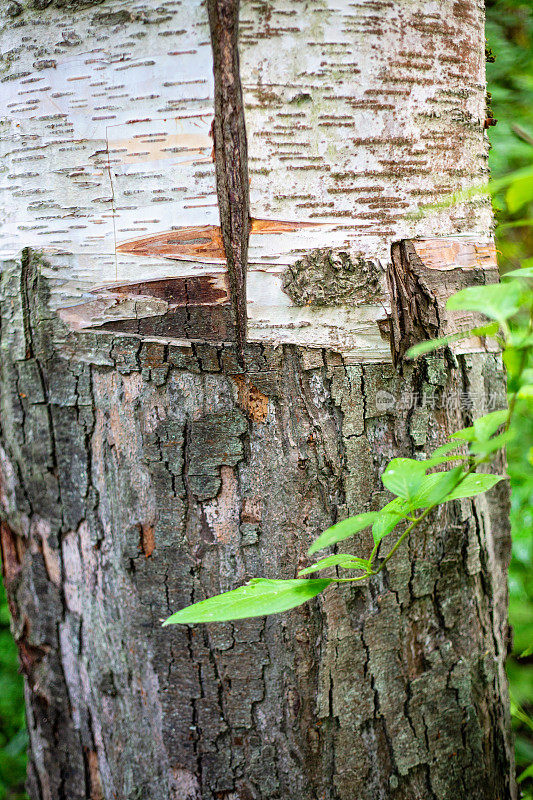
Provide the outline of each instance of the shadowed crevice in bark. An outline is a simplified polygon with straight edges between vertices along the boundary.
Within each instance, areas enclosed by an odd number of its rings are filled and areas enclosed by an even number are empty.
[[[213,62],[215,89],[215,114],[213,130],[214,134],[217,188],[223,243],[226,256],[230,283],[231,297],[236,323],[238,344],[241,350],[246,338],[246,278],[248,243],[250,225],[247,147],[242,92],[239,69],[238,34],[239,0],[207,0],[213,55]]]
[[[412,265],[410,257],[410,242],[403,241],[392,244],[391,259],[387,272],[387,281],[391,299],[391,352],[394,365],[400,366],[407,351],[410,347],[424,340],[435,338],[439,333],[439,313],[437,299]]]
[[[469,330],[483,324],[482,315],[469,312],[458,315],[446,313],[446,301],[458,291],[466,287],[498,282],[499,278],[494,245],[492,240],[474,236],[465,238],[441,237],[422,239],[403,240],[392,244],[391,259],[387,271],[387,282],[391,305],[390,332],[392,360],[395,366],[402,370],[402,363],[409,348],[420,342]],[[464,337],[459,349],[452,347],[455,353],[495,351],[499,348],[495,341],[481,337]]]

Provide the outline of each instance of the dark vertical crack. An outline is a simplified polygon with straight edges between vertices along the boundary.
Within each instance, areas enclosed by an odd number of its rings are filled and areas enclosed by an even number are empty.
[[[222,236],[227,263],[232,307],[235,318],[237,344],[242,364],[242,352],[246,337],[246,278],[248,243],[250,223],[246,130],[239,67],[238,40],[239,0],[207,0],[212,45],[215,94],[214,143],[218,201]]]
[[[411,346],[439,335],[440,323],[438,301],[423,277],[424,267],[414,252],[410,242],[406,239],[392,244],[390,263],[387,269],[387,281],[391,304],[390,332],[391,352],[394,365],[402,372],[402,362],[407,351]]]

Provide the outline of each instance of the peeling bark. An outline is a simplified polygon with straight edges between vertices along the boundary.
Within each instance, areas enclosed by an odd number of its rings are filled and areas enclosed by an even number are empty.
[[[404,241],[392,244],[391,261],[387,270],[387,280],[391,302],[391,316],[390,331],[393,362],[396,366],[401,366],[405,354],[410,347],[420,342],[466,330],[483,324],[483,317],[469,312],[451,315],[445,311],[446,299],[464,287],[498,282],[498,273],[495,248],[492,241],[482,242],[458,238],[454,239],[441,239]],[[479,347],[483,349],[497,349],[496,344],[472,336],[450,346],[456,352],[471,352]]]

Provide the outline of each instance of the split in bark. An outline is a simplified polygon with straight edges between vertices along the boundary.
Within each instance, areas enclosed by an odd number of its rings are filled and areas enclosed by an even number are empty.
[[[246,279],[248,244],[250,224],[248,166],[246,135],[242,91],[239,66],[238,41],[239,0],[208,0],[208,7],[212,46],[215,87],[215,115],[213,127],[216,165],[217,191],[220,215],[220,221],[229,278],[232,304],[235,316],[237,343],[241,351],[246,339]]]

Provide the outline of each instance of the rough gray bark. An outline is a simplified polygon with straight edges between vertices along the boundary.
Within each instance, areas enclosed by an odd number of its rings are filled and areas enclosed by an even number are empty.
[[[490,212],[484,202],[442,211],[415,224],[403,214],[413,203],[479,178],[484,164],[481,5],[473,0],[441,3],[444,26],[428,2],[342,4],[343,27],[333,2],[311,10],[298,3],[243,3],[242,55],[252,188],[256,243],[248,268],[251,343],[232,331],[225,274],[220,266],[220,236],[242,270],[245,201],[228,221],[220,154],[236,140],[217,137],[220,219],[187,217],[190,197],[161,197],[163,151],[187,146],[143,128],[145,114],[160,133],[163,94],[165,115],[204,107],[207,80],[200,70],[192,97],[173,101],[163,80],[166,62],[153,66],[162,83],[141,97],[134,77],[173,40],[164,57],[193,52],[200,58],[208,41],[207,8],[190,0],[191,32],[182,26],[190,8],[177,3],[62,3],[20,6],[3,31],[9,52],[6,80],[30,106],[20,130],[11,130],[7,103],[5,143],[13,180],[5,189],[19,250],[3,256],[1,279],[1,523],[3,569],[26,686],[31,747],[28,787],[32,800],[506,800],[515,798],[504,661],[507,646],[506,571],[509,555],[507,489],[500,484],[488,496],[441,506],[369,586],[330,588],[319,600],[281,616],[203,627],[160,628],[172,611],[258,576],[292,578],[304,564],[309,543],[332,522],[387,502],[379,477],[390,457],[427,453],[473,417],[506,403],[500,357],[483,341],[404,365],[405,340],[450,330],[443,305],[446,295],[462,284],[494,280],[493,250],[486,240]],[[143,120],[115,120],[130,134],[71,133],[68,114],[51,119],[34,71],[43,70],[51,85],[66,74],[76,125],[86,98],[120,117],[123,88]],[[78,88],[95,52],[105,100]],[[187,191],[207,200],[213,165],[204,159]],[[366,532],[345,548],[364,556],[372,547]],[[162,232],[167,202],[183,227]],[[156,160],[130,170],[159,136]],[[116,240],[95,236],[112,212]],[[50,180],[45,184],[32,165],[44,157]],[[337,99],[334,90],[348,75],[357,78]],[[129,229],[139,225],[134,243],[119,243]],[[401,372],[385,356],[389,337]],[[298,216],[301,205],[325,227]],[[380,267],[390,261],[388,295]],[[279,313],[276,281],[287,289]],[[362,126],[346,147],[345,129]],[[239,193],[247,170],[244,161],[238,171]],[[57,43],[55,13],[65,27]],[[174,264],[187,252],[193,267]],[[188,87],[186,68],[174,83]],[[360,79],[351,50],[360,53]]]
[[[26,680],[31,748],[29,787],[31,798],[327,798],[511,798],[504,660],[507,633],[505,573],[509,547],[505,488],[475,502],[461,501],[441,508],[391,563],[388,571],[367,587],[330,589],[322,600],[278,617],[205,627],[161,629],[159,622],[178,607],[238,584],[251,575],[294,577],[315,534],[340,516],[375,507],[384,500],[378,475],[391,455],[423,453],[469,419],[468,397],[480,413],[495,390],[505,402],[499,359],[494,355],[435,356],[399,376],[392,366],[350,365],[330,351],[249,347],[239,368],[234,347],[177,347],[132,336],[67,334],[48,308],[48,289],[35,256],[6,266],[2,275],[3,549],[5,576]],[[437,397],[435,412],[415,399],[413,408],[385,406],[412,393]],[[371,548],[367,534],[352,549],[360,554]]]

